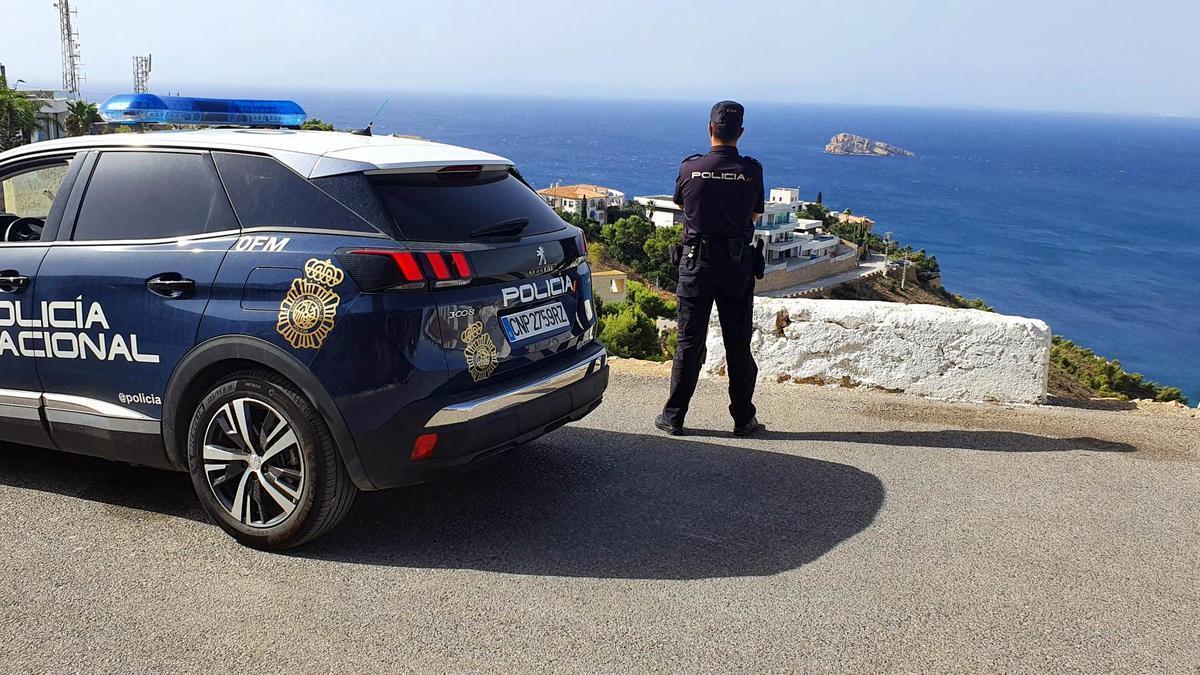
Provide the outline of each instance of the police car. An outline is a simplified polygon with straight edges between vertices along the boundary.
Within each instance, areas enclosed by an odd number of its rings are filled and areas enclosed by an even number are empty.
[[[418,140],[339,133],[246,127],[83,137],[36,143],[0,155],[0,440],[190,473],[202,506],[226,531],[247,545],[271,550],[298,545],[329,531],[346,513],[357,491],[409,486],[472,467],[593,411],[609,380],[605,351],[597,341],[585,239],[543,203],[507,159],[479,151]],[[235,109],[238,104],[136,95],[107,101],[102,111],[109,120],[206,122],[206,111]],[[220,123],[298,124],[294,111],[240,101],[252,114],[220,116]]]

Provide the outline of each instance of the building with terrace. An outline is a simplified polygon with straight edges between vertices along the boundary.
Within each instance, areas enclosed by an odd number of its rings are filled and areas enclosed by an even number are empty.
[[[612,207],[620,207],[625,205],[625,192],[592,184],[556,185],[538,191],[539,195],[553,208],[570,213],[582,214],[587,218],[602,225],[608,222],[607,208]]]

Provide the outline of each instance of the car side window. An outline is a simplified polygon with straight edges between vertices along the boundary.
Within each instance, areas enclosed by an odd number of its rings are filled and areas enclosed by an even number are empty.
[[[41,239],[41,233],[68,170],[67,160],[18,171],[0,178],[0,244],[37,241]]]
[[[204,153],[156,152],[103,152],[99,157],[86,189],[72,238],[77,241],[164,239],[239,229],[238,224],[209,156]]]
[[[214,152],[213,157],[242,226],[246,228],[262,227],[320,229],[367,233],[379,233],[372,225],[315,185],[270,157]]]

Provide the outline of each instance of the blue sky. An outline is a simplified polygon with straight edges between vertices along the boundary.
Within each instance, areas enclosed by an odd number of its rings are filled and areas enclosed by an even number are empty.
[[[414,91],[580,97],[711,99],[1116,112],[1200,113],[1200,59],[1195,52],[1200,3],[1195,0],[804,0],[800,1],[622,0],[583,3],[516,0],[332,0],[163,2],[142,5],[96,0],[74,0],[89,91],[129,89],[133,53],[154,53],[152,88],[202,95],[221,89],[349,88],[375,92]],[[56,85],[60,80],[57,18],[51,0],[7,0],[1,14],[0,62],[32,85]]]

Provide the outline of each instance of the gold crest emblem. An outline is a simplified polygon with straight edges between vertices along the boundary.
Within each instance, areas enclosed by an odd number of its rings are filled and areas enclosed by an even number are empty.
[[[477,321],[469,325],[461,335],[462,342],[466,343],[465,356],[471,376],[477,382],[490,376],[498,366],[498,351],[494,342],[491,337],[485,330],[482,322]]]
[[[305,265],[305,277],[294,279],[280,306],[275,330],[295,349],[316,349],[321,347],[335,325],[336,312],[340,303],[340,297],[330,289],[344,281],[344,272],[332,264],[332,260],[309,259]]]

